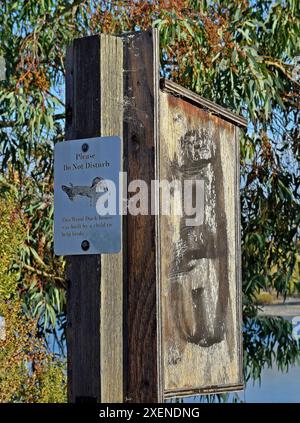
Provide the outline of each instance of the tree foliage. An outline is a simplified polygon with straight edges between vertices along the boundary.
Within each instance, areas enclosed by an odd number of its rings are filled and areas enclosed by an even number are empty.
[[[25,231],[18,205],[11,194],[6,193],[5,197],[0,199],[0,217],[1,221],[0,232],[1,241],[0,250],[0,315],[3,322],[0,340],[0,402],[64,402],[66,398],[64,363],[47,350],[44,339],[39,332],[37,325],[37,319],[29,318],[24,314],[20,300],[18,287],[20,283],[18,272],[14,269],[13,263],[18,260],[18,252],[25,238]]]
[[[20,0],[0,3],[0,53],[5,59],[7,66],[6,79],[0,83],[0,143],[1,165],[7,182],[15,187],[24,215],[27,242],[16,265],[20,273],[20,290],[24,308],[29,315],[39,318],[40,326],[45,330],[53,329],[57,321],[64,325],[65,294],[63,261],[53,256],[52,244],[53,188],[53,144],[63,139],[64,59],[66,45],[74,38],[103,32],[117,34],[157,27],[160,32],[161,74],[226,107],[245,116],[249,123],[247,132],[241,140],[241,161],[242,185],[241,189],[244,311],[245,333],[245,367],[247,376],[258,377],[264,362],[293,363],[297,356],[296,342],[290,335],[290,324],[280,319],[262,319],[257,316],[256,295],[262,289],[272,288],[278,294],[286,295],[294,269],[300,216],[299,195],[300,176],[299,171],[300,146],[299,139],[299,94],[300,82],[294,76],[294,62],[300,51],[300,5],[298,0],[266,0],[240,1],[218,0],[205,1],[191,0],[111,1]],[[259,343],[253,341],[258,335]]]

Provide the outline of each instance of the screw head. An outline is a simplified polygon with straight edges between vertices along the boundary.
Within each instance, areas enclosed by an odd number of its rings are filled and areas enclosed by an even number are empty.
[[[87,152],[89,148],[89,145],[87,143],[83,143],[82,146],[82,150],[83,152]]]
[[[88,250],[90,246],[89,241],[86,240],[82,241],[81,246],[81,247],[83,251],[87,251]]]

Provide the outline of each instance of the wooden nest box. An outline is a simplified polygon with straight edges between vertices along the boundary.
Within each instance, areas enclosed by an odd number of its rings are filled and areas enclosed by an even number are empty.
[[[67,52],[66,93],[67,112],[66,123],[67,139],[118,135],[123,140],[121,169],[127,173],[127,182],[142,178],[150,187],[152,180],[173,182],[200,181],[201,200],[197,224],[189,225],[186,212],[167,214],[162,212],[163,207],[161,193],[155,196],[156,205],[160,210],[160,214],[128,215],[122,217],[122,251],[117,254],[68,258],[68,351],[69,399],[90,398],[105,402],[159,402],[171,397],[239,390],[243,387],[242,348],[240,216],[239,136],[240,128],[246,126],[245,119],[168,80],[159,79],[159,64],[158,33],[154,31],[117,37],[102,35],[75,40]],[[176,197],[171,189],[170,210],[183,206],[184,196]]]

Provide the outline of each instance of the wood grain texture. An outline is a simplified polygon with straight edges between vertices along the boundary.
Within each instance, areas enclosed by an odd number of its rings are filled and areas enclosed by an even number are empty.
[[[67,342],[68,364],[68,398],[70,402],[81,401],[100,401],[100,335],[99,331],[100,323],[100,273],[101,267],[100,256],[94,255],[87,255],[83,256],[67,256],[67,267],[66,276],[68,284],[67,293]],[[72,46],[68,48],[66,60],[66,140],[100,136],[100,80],[99,76],[100,62],[99,48],[100,50],[99,36],[79,40],[75,40]]]
[[[160,84],[163,90],[172,94],[177,97],[184,99],[192,104],[197,106],[210,112],[210,113],[220,117],[224,120],[242,128],[247,128],[247,120],[243,117],[201,96],[190,90],[179,85],[172,81],[162,78]]]
[[[238,335],[237,342],[237,346],[239,353],[239,379],[241,384],[244,384],[243,373],[243,341],[242,330],[243,322],[242,299],[243,295],[242,290],[242,259],[241,236],[241,208],[240,185],[241,176],[240,173],[240,141],[242,134],[242,129],[236,126],[235,131],[235,182],[236,180],[234,198],[235,196],[235,227],[236,231],[235,235],[236,243],[235,245],[236,249],[235,253],[236,275],[236,296],[237,318]]]
[[[173,193],[171,200],[172,216],[161,216],[161,254],[162,330],[164,365],[164,397],[182,396],[208,392],[220,392],[240,389],[242,385],[241,348],[240,277],[239,211],[237,205],[239,201],[239,159],[238,144],[235,125],[213,115],[191,102],[170,93],[160,91],[160,177],[171,182],[179,179],[182,183],[186,179],[203,181],[204,191],[203,195],[204,207],[203,222],[198,226],[190,226],[186,224],[187,215],[176,216],[174,212],[178,201]]]
[[[158,331],[158,308],[156,238],[156,217],[151,215],[141,215],[135,216],[127,215],[127,280],[125,284],[126,346],[125,366],[126,378],[126,402],[158,402],[162,399],[159,382],[159,369],[160,365],[158,351],[159,336]],[[135,179],[142,179],[150,186],[151,180],[155,179],[155,153],[157,138],[157,108],[154,103],[158,100],[158,40],[157,31],[143,33],[137,33],[125,38],[124,88],[125,92],[124,99],[125,104],[124,119],[124,136],[128,167],[128,183]]]
[[[115,254],[96,256],[79,256],[67,258],[67,276],[69,283],[67,298],[67,308],[68,328],[67,333],[68,355],[69,401],[94,399],[100,402],[123,402],[123,298],[123,277],[122,252]],[[102,35],[75,40],[67,52],[66,103],[67,110],[66,139],[87,138],[97,136],[122,135],[123,79],[123,44],[121,38]]]
[[[101,257],[101,326],[100,330],[101,336],[101,402],[110,403],[123,402],[123,253],[123,249],[117,254],[103,254]],[[101,92],[100,96],[101,106],[101,136],[107,136],[122,135],[123,131],[123,43],[121,38],[102,34],[100,37],[100,82]],[[122,171],[123,164],[121,163],[120,167]],[[121,157],[123,157],[122,150]]]

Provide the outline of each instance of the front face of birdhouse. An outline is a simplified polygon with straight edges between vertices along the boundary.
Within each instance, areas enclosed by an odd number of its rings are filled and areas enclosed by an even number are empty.
[[[163,384],[165,397],[235,390],[242,389],[241,295],[240,280],[240,223],[239,200],[239,128],[232,122],[227,121],[220,115],[213,115],[188,98],[178,97],[175,91],[160,91],[160,137],[159,166],[160,180],[167,180],[171,186],[170,205],[171,213],[163,213],[165,199],[160,197],[160,264],[161,318]]]

